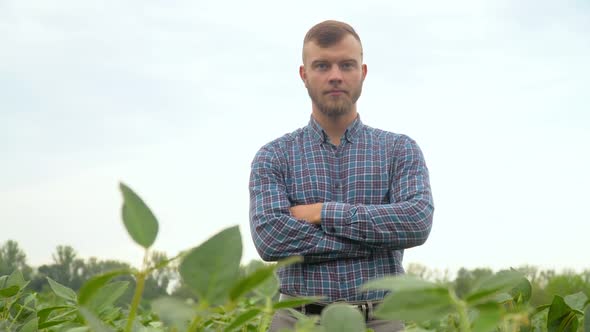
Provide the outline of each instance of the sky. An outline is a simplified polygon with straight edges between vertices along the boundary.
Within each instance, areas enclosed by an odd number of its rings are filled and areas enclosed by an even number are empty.
[[[549,269],[589,270],[590,226],[588,207],[590,179],[590,0],[537,0],[363,1],[158,1],[0,0],[0,244],[10,239],[17,241],[33,266],[49,263],[57,245],[72,245],[81,258],[117,259],[139,266],[144,252],[126,233],[120,215],[122,200],[117,183],[124,182],[145,200],[159,220],[160,230],[154,248],[172,256],[197,245],[229,226],[240,225],[244,247],[243,262],[259,258],[250,238],[248,182],[251,162],[257,150],[267,142],[307,124],[312,110],[309,98],[298,74],[303,36],[312,25],[329,18],[349,22],[361,36],[368,73],[357,108],[364,124],[410,136],[420,145],[427,161],[435,204],[433,229],[425,245],[406,250],[404,264],[417,263],[439,270],[484,267],[495,269],[531,265]]]

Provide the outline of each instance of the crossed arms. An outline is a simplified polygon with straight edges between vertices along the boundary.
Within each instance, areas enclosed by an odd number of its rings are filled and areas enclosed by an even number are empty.
[[[373,205],[353,204],[338,202],[319,202],[312,204],[291,206],[289,200],[279,157],[272,149],[264,148],[258,152],[253,162],[250,180],[250,225],[253,239],[260,256],[267,261],[274,261],[296,255],[302,255],[306,262],[317,262],[345,258],[367,257],[375,250],[390,249],[394,250],[408,248],[423,244],[429,235],[432,223],[433,206],[427,169],[421,151],[415,142],[402,135],[394,146],[393,168],[394,172],[390,186],[390,203]]]

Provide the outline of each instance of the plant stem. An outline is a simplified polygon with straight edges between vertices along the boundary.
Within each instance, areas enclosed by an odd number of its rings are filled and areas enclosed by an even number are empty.
[[[259,326],[259,331],[262,332],[266,331],[270,322],[270,320],[274,312],[272,305],[272,298],[267,296],[266,301],[266,305],[263,314],[261,322]]]
[[[140,302],[144,287],[145,281],[147,275],[146,271],[148,270],[147,268],[148,250],[146,249],[144,257],[144,263],[143,270],[139,272],[135,275],[136,279],[136,285],[134,294],[126,326],[125,332],[131,332],[136,315],[137,310]]]
[[[450,296],[457,311],[459,316],[459,330],[462,332],[471,332],[471,328],[467,310],[467,306],[465,302],[458,298],[454,292],[454,291],[450,290]]]

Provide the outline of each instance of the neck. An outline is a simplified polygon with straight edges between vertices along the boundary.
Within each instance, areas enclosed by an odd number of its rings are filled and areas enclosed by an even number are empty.
[[[340,139],[345,132],[348,127],[354,122],[358,115],[355,108],[348,113],[338,116],[328,116],[314,109],[312,113],[313,118],[317,121],[324,131],[328,136],[331,142],[335,145],[340,145]]]

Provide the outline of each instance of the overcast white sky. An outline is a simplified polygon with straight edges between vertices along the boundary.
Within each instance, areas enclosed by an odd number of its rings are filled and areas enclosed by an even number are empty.
[[[590,222],[588,214],[590,179],[590,2],[586,0],[418,1],[158,1],[0,0],[0,244],[9,239],[17,240],[34,266],[49,262],[57,244],[72,245],[82,257],[114,258],[138,265],[143,251],[128,238],[120,218],[121,197],[117,183],[123,181],[141,195],[161,221],[155,248],[171,255],[197,245],[225,227],[239,224],[244,238],[244,261],[258,258],[248,232],[248,182],[250,163],[257,149],[268,141],[307,124],[312,108],[298,74],[303,36],[313,24],[326,19],[345,20],[354,26],[363,41],[368,74],[358,108],[365,124],[411,136],[421,145],[429,167],[436,208],[433,231],[426,245],[406,251],[405,263],[417,262],[437,269],[487,266],[495,269],[531,264],[546,268],[588,269]]]

